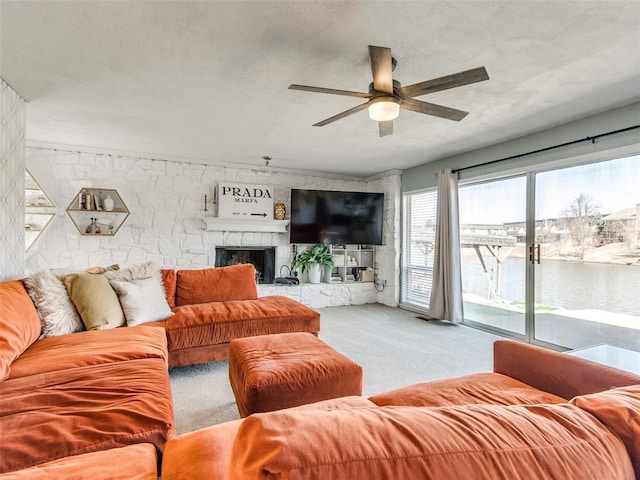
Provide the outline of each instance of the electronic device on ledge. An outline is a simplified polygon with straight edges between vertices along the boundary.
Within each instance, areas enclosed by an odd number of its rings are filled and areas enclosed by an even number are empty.
[[[276,277],[274,281],[275,284],[292,285],[299,285],[300,281],[298,277],[291,275],[287,275],[289,276],[281,277]]]

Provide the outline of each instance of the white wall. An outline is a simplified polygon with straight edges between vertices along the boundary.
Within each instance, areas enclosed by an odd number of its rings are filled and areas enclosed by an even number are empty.
[[[85,268],[92,265],[106,265],[115,263],[125,266],[151,260],[163,266],[177,268],[202,268],[215,265],[215,246],[276,246],[276,275],[282,265],[290,265],[292,257],[288,234],[227,232],[207,232],[201,219],[204,193],[212,198],[214,185],[221,181],[274,185],[274,202],[284,202],[290,212],[290,188],[305,188],[354,191],[383,191],[385,195],[385,217],[384,232],[386,245],[381,248],[377,259],[381,276],[388,281],[388,287],[379,295],[374,292],[373,299],[391,305],[398,305],[394,294],[397,277],[400,177],[397,172],[368,181],[363,179],[333,178],[272,170],[268,168],[256,169],[222,166],[208,166],[190,163],[84,152],[60,151],[28,147],[26,157],[27,167],[57,207],[57,213],[47,228],[27,253],[26,273],[54,267]],[[132,214],[114,237],[93,237],[80,235],[64,210],[81,188],[116,188]]]
[[[25,132],[25,101],[6,83],[0,78],[0,280],[12,279],[22,276],[24,269],[25,232],[24,223],[24,206],[25,200],[24,191],[25,171],[24,154]]]
[[[439,169],[448,168],[458,169],[511,156],[525,153],[572,141],[586,138],[640,124],[640,102],[618,108],[516,139],[418,166],[403,172],[402,187],[403,192],[418,190],[436,186],[437,182],[436,174]],[[627,132],[598,139],[595,143],[585,142],[541,153],[460,172],[460,180],[494,174],[519,173],[533,164],[543,168],[552,168],[557,163],[566,163],[568,158],[576,162],[606,159],[640,153],[640,128]]]

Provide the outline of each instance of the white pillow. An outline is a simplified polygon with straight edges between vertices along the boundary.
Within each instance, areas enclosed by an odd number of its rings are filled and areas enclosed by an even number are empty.
[[[140,280],[126,281],[110,280],[111,285],[118,295],[119,300],[128,326],[134,326],[149,322],[164,320],[173,314],[166,300],[164,291],[160,282],[155,278],[146,278]]]

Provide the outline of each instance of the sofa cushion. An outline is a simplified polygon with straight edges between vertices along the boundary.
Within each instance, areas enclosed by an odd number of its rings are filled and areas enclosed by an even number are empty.
[[[156,447],[147,443],[133,445],[67,457],[40,465],[8,473],[0,474],[0,480],[50,480],[54,479],[75,480],[158,480]]]
[[[99,330],[119,327],[125,325],[125,318],[117,296],[106,277],[100,274],[76,273],[64,276],[62,280],[65,285],[70,297],[79,313],[87,330]]]
[[[463,478],[502,479],[526,478],[542,480],[563,478],[580,479],[634,479],[633,470],[622,442],[594,418],[575,406],[565,405],[514,406],[475,405],[460,407],[380,407],[325,411],[307,410],[300,412],[287,410],[253,415],[244,420],[237,433],[233,446],[226,479],[259,479],[286,478],[290,480],[316,478],[381,480],[390,478],[459,479]]]
[[[169,306],[171,308],[175,307],[176,285],[177,279],[177,275],[175,270],[171,269],[161,269],[162,282],[165,290],[166,299]]]
[[[42,324],[42,337],[64,335],[81,331],[85,328],[77,310],[70,298],[62,279],[66,275],[74,272],[67,269],[52,269],[35,273],[24,280],[25,285],[35,305]]]
[[[181,435],[172,439],[167,442],[162,464],[162,480],[198,480],[205,479],[210,480],[223,479],[236,434],[243,420],[237,420],[216,425]],[[308,410],[328,410],[369,407],[374,406],[370,401],[358,396],[350,396],[332,399],[292,408],[291,411]]]
[[[165,362],[157,358],[146,358],[113,363],[87,366],[6,380],[0,384],[0,429],[2,436],[0,443],[0,472],[12,471],[74,455],[139,443],[152,443],[160,453],[167,440],[175,434],[170,384]]]
[[[232,266],[194,270],[177,270],[176,306],[207,303],[212,302],[221,302],[231,300],[252,300],[257,298],[257,289],[255,277],[255,268],[251,263]]]
[[[35,307],[22,282],[16,280],[0,283],[0,382],[9,376],[11,363],[33,343],[37,340],[41,332],[41,324]]]
[[[166,327],[169,350],[172,351],[189,348],[227,343],[234,338],[278,333],[301,332],[317,333],[320,328],[320,313],[292,299],[282,296],[268,296],[248,301],[230,301],[181,306],[174,309],[175,315],[166,319]]]
[[[492,373],[481,373],[465,376],[411,385],[370,397],[371,401],[380,406],[392,405],[405,406],[448,406],[472,404],[491,404],[506,405],[552,403],[566,403],[567,400],[552,394],[531,387],[519,381],[504,375]]]
[[[165,293],[161,283],[157,278],[147,278],[139,280],[125,281],[111,280],[110,283],[112,287],[116,292],[126,320],[127,326],[134,326],[146,323],[164,320],[173,314],[166,300]]]
[[[640,384],[603,391],[599,393],[575,397],[569,402],[593,415],[621,438],[625,445],[635,470],[636,478],[640,478]]]
[[[145,325],[133,328],[104,330],[100,331],[85,331],[70,335],[40,339],[30,346],[11,366],[10,378],[15,378],[88,366],[120,362],[144,358],[158,358],[168,363],[168,357],[166,343],[166,337],[163,327]]]

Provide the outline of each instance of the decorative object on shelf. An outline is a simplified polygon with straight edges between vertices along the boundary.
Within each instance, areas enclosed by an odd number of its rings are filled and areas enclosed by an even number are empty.
[[[104,197],[102,203],[103,206],[105,211],[113,211],[115,207],[115,201],[109,193],[107,193]]]
[[[285,218],[286,211],[286,207],[284,203],[279,202],[274,205],[274,219],[279,220],[284,220]]]
[[[116,190],[101,188],[83,188],[74,196],[67,209],[67,213],[78,231],[82,235],[89,235],[111,236],[115,235],[126,220],[130,213],[124,202]]]
[[[98,234],[102,233],[100,228],[97,224],[97,219],[94,217],[90,217],[91,223],[86,227],[85,232],[87,234]]]
[[[365,271],[374,267],[375,255],[375,251],[372,245],[341,245],[339,246],[332,246],[331,251],[335,260],[335,265],[338,276],[345,282],[369,282],[373,281],[371,273]]]
[[[328,246],[320,244],[316,244],[298,254],[294,265],[301,268],[302,273],[309,272],[309,282],[316,284],[320,282],[321,272],[321,267],[333,268],[335,264],[333,256]]]
[[[259,185],[230,182],[219,182],[217,191],[218,195],[218,218],[224,218],[247,219],[265,219],[271,216],[273,211],[273,186]]]
[[[25,170],[25,249],[26,251],[31,247],[42,232],[48,225],[55,215],[55,206],[47,195],[28,170]]]

